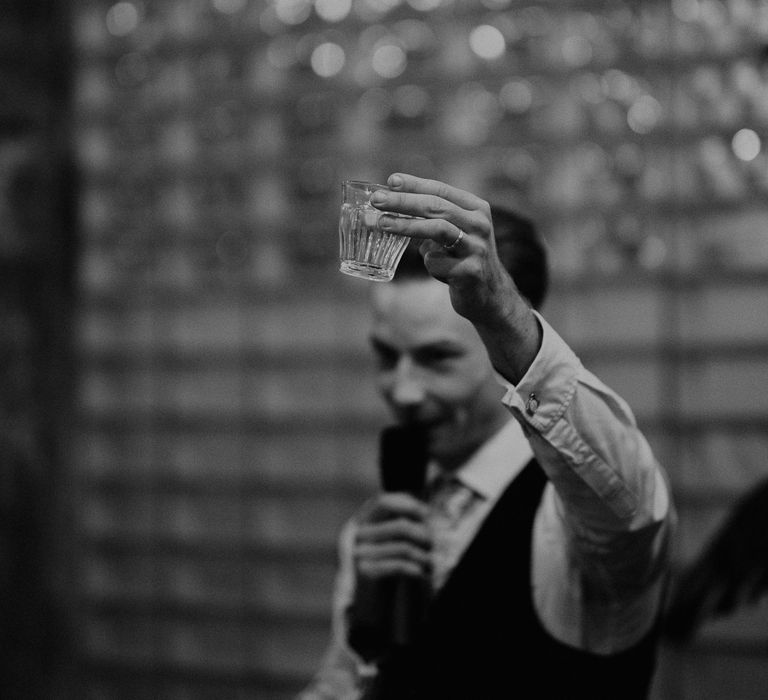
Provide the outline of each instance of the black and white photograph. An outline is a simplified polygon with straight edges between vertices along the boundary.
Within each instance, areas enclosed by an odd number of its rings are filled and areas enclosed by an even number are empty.
[[[768,0],[0,0],[0,700],[765,700],[768,696]]]

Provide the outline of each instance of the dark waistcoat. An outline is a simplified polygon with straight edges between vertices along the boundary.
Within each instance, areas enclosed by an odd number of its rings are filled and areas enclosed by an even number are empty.
[[[656,629],[627,651],[607,656],[588,653],[557,641],[543,627],[534,608],[531,583],[531,547],[534,517],[547,479],[535,460],[529,463],[502,495],[448,579],[431,602],[414,644],[382,660],[376,681],[365,697],[389,700],[423,699],[446,700],[493,700],[497,699],[554,700],[641,700],[647,697],[655,663]]]

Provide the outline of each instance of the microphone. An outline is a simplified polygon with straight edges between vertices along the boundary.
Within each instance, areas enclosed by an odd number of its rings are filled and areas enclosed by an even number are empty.
[[[397,425],[385,428],[380,435],[379,452],[380,481],[383,489],[390,492],[405,492],[422,500],[425,494],[428,456],[427,438],[425,430],[419,426],[401,426]],[[409,576],[401,575],[392,580],[390,643],[395,647],[408,645],[413,639],[418,625],[423,617],[428,600],[430,588],[426,581]]]
[[[427,438],[425,430],[419,426],[397,425],[385,428],[380,434],[379,449],[380,486],[386,491],[397,492],[406,492],[417,498],[423,498],[426,484],[426,472],[428,460]]]
[[[424,615],[431,591],[431,582],[404,575],[373,581],[362,578],[357,581],[355,599],[349,613],[348,643],[365,660],[391,658],[407,648],[414,638],[417,627]],[[421,428],[409,426],[389,426],[381,432],[379,442],[379,475],[382,488],[389,492],[405,492],[422,499],[425,490],[428,456],[426,434]]]

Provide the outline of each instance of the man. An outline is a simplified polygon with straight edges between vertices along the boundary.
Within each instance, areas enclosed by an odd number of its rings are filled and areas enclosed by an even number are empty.
[[[416,218],[382,216],[380,225],[414,238],[408,248],[418,246],[427,275],[412,275],[404,259],[393,283],[374,286],[372,343],[378,362],[378,385],[398,424],[418,424],[426,433],[431,494],[425,503],[408,492],[383,492],[366,503],[341,534],[341,564],[335,597],[333,638],[319,673],[301,698],[424,698],[457,699],[524,698],[618,700],[646,697],[654,667],[658,617],[667,568],[672,509],[666,479],[625,402],[589,372],[537,311],[546,293],[546,259],[530,223],[469,193],[435,181],[395,173],[387,181],[393,191],[376,193],[371,201],[382,210],[412,215]],[[394,605],[383,584],[401,577],[431,583],[432,592],[408,646],[387,646],[386,635],[357,635],[370,607]],[[451,500],[451,516],[442,514],[441,502]]]

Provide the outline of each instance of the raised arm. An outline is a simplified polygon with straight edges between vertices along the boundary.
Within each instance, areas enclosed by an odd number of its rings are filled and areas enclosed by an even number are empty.
[[[542,614],[558,638],[599,652],[614,651],[636,641],[652,622],[660,602],[660,573],[665,570],[672,513],[666,479],[626,402],[583,367],[570,348],[523,297],[497,255],[489,203],[474,195],[435,181],[395,173],[387,182],[393,190],[371,200],[380,208],[422,218],[416,220],[382,216],[382,224],[421,241],[420,249],[429,273],[449,286],[453,309],[473,323],[485,345],[493,365],[508,389],[503,401],[522,426],[537,459],[550,480],[536,524],[537,552],[565,549],[535,565],[537,595],[553,610]],[[567,599],[583,604],[577,616],[587,625],[568,626],[551,601]]]
[[[489,203],[476,195],[450,186],[444,183],[403,174],[394,174],[387,180],[392,192],[382,190],[373,195],[372,204],[382,209],[418,217],[412,219],[382,216],[379,223],[381,227],[422,241],[420,249],[428,270],[433,277],[448,284],[454,309],[474,325],[485,345],[495,369],[509,381],[515,383],[524,375],[538,352],[542,332],[527,301],[523,298],[497,255]]]

